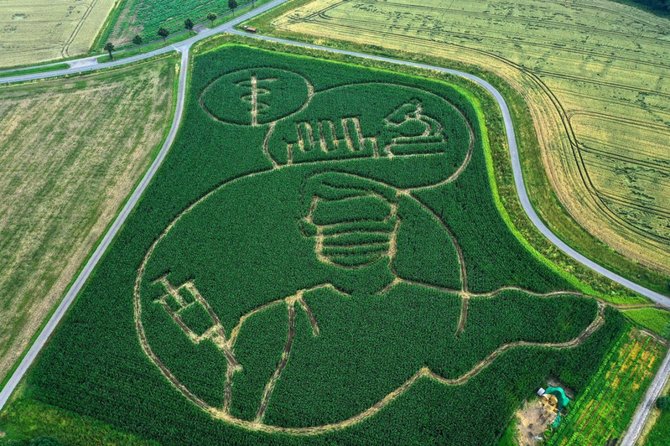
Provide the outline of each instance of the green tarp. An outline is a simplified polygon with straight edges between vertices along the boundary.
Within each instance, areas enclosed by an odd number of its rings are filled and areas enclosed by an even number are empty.
[[[549,387],[546,389],[546,393],[556,396],[558,403],[558,407],[559,411],[564,409],[563,408],[567,406],[570,400],[565,393],[565,391],[560,387]]]

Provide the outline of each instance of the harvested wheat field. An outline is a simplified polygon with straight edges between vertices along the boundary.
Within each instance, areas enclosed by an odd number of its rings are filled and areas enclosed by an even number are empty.
[[[30,64],[42,61],[79,55],[88,52],[105,20],[115,4],[115,0],[53,0],[38,2],[19,0],[0,0],[0,66],[10,66]]]
[[[32,85],[19,85],[0,88],[0,196],[11,197],[0,200],[0,292],[4,303],[0,308],[0,382],[4,378],[64,291],[82,263],[148,165],[169,126],[173,101],[172,86],[175,75],[175,59],[168,57],[124,69],[78,78],[47,81]]]

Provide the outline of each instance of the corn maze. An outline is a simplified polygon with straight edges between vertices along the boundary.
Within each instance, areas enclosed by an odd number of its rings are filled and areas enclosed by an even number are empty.
[[[530,191],[542,216],[549,221],[563,239],[624,271],[640,270],[621,257],[613,258],[579,235],[560,216],[558,200],[552,206],[545,188],[554,187],[561,204],[580,225],[623,255],[661,273],[651,286],[662,291],[667,289],[664,277],[670,272],[667,261],[670,236],[667,221],[670,210],[670,160],[665,142],[670,138],[670,94],[667,35],[667,19],[609,0],[594,0],[586,2],[502,1],[452,1],[315,0],[302,2],[275,19],[259,19],[281,34],[304,39],[331,39],[400,52],[416,59],[437,58],[431,62],[441,66],[454,60],[495,74],[520,93],[530,110],[542,153],[532,153],[533,164],[545,167],[543,186]],[[531,169],[524,176],[538,176]],[[530,142],[532,152],[537,143]]]
[[[157,442],[209,444],[224,439],[236,444],[355,443],[381,442],[392,425],[398,444],[428,441],[478,445],[495,443],[519,402],[549,375],[560,377],[576,389],[583,386],[625,324],[619,313],[572,289],[567,280],[545,267],[507,229],[493,202],[486,158],[486,133],[476,99],[461,86],[309,58],[269,52],[228,44],[195,57],[185,120],[174,147],[140,204],[37,365],[28,382],[30,399],[97,419]],[[473,402],[492,385],[501,393],[501,404],[481,406]]]

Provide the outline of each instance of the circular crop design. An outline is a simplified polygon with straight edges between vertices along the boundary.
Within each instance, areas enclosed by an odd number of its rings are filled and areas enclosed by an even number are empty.
[[[211,82],[203,91],[200,96],[200,103],[207,113],[216,120],[232,124],[256,126],[270,123],[286,117],[305,107],[312,95],[312,86],[306,79],[296,73],[274,68],[257,68],[240,70],[225,74]]]

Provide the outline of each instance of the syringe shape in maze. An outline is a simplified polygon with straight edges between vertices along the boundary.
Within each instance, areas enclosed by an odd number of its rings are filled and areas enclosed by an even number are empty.
[[[249,93],[242,96],[241,100],[250,104],[251,123],[253,127],[258,125],[258,114],[270,109],[270,105],[262,101],[261,97],[272,94],[268,88],[264,88],[268,84],[278,80],[275,78],[266,78],[258,79],[256,75],[252,75],[250,79],[238,82],[236,85],[249,89]]]

